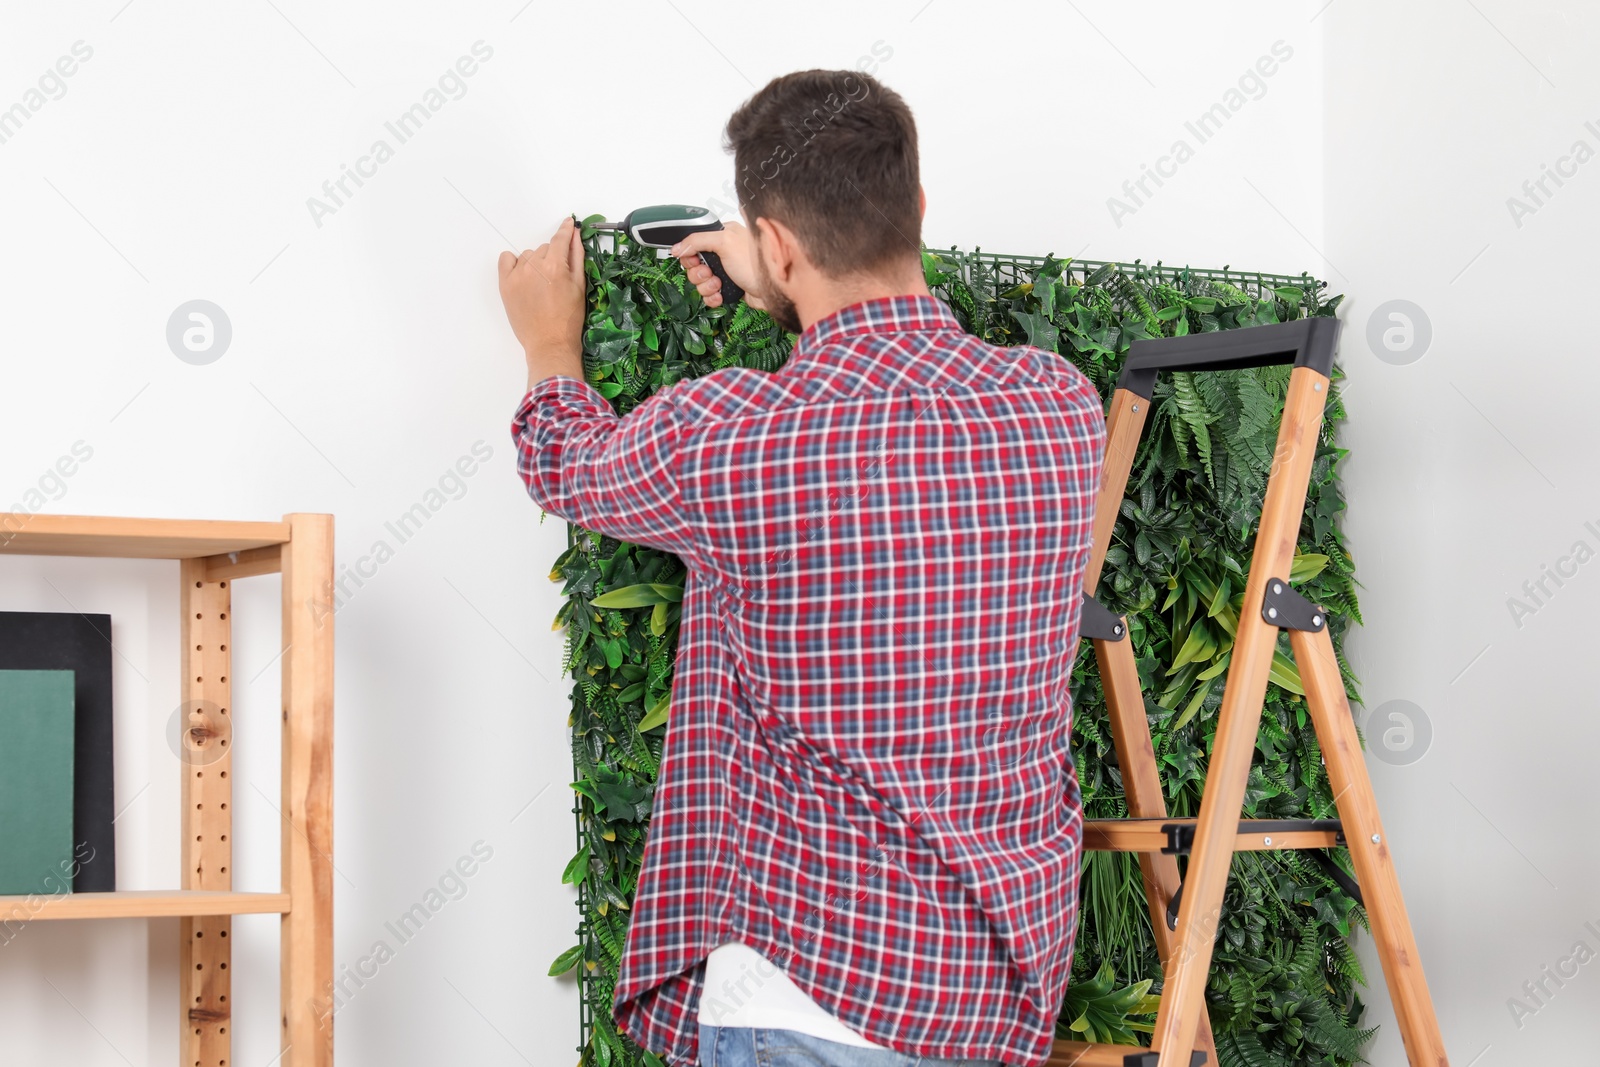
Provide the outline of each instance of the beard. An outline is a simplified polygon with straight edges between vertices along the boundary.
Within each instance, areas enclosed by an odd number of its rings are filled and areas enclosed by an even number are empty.
[[[797,314],[795,306],[780,290],[768,272],[764,260],[758,252],[756,256],[756,270],[766,312],[777,324],[789,333],[798,334],[802,332],[802,327]]]

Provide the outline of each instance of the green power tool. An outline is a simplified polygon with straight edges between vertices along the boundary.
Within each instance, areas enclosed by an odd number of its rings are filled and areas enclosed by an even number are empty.
[[[694,233],[723,230],[722,222],[707,208],[685,205],[655,205],[634,210],[618,223],[595,223],[593,229],[621,231],[636,242],[650,247],[669,248]],[[725,272],[717,255],[710,252],[698,253],[721,284],[720,293],[724,306],[731,308],[744,299],[744,292]]]

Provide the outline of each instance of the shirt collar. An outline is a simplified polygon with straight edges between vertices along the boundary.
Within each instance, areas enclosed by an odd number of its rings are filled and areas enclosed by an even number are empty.
[[[916,295],[899,295],[871,299],[847,306],[811,323],[800,335],[793,356],[800,359],[815,355],[821,348],[849,337],[872,333],[894,333],[960,330],[962,326],[944,302],[932,296]]]

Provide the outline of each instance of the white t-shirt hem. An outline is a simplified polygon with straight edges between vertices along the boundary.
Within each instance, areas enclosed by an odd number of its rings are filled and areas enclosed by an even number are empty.
[[[784,971],[748,945],[735,941],[716,946],[706,959],[705,987],[700,1001],[697,1021],[709,1026],[777,1028],[797,1031],[819,1038],[860,1047],[885,1048],[854,1031],[801,990]],[[742,978],[747,982],[742,992],[738,984]]]

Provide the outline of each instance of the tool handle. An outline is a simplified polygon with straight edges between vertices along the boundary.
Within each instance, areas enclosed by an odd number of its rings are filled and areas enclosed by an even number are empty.
[[[732,308],[745,298],[744,290],[734,282],[730,278],[723,268],[719,256],[711,252],[700,252],[700,256],[716,278],[721,282],[720,294],[722,298],[722,306]]]

